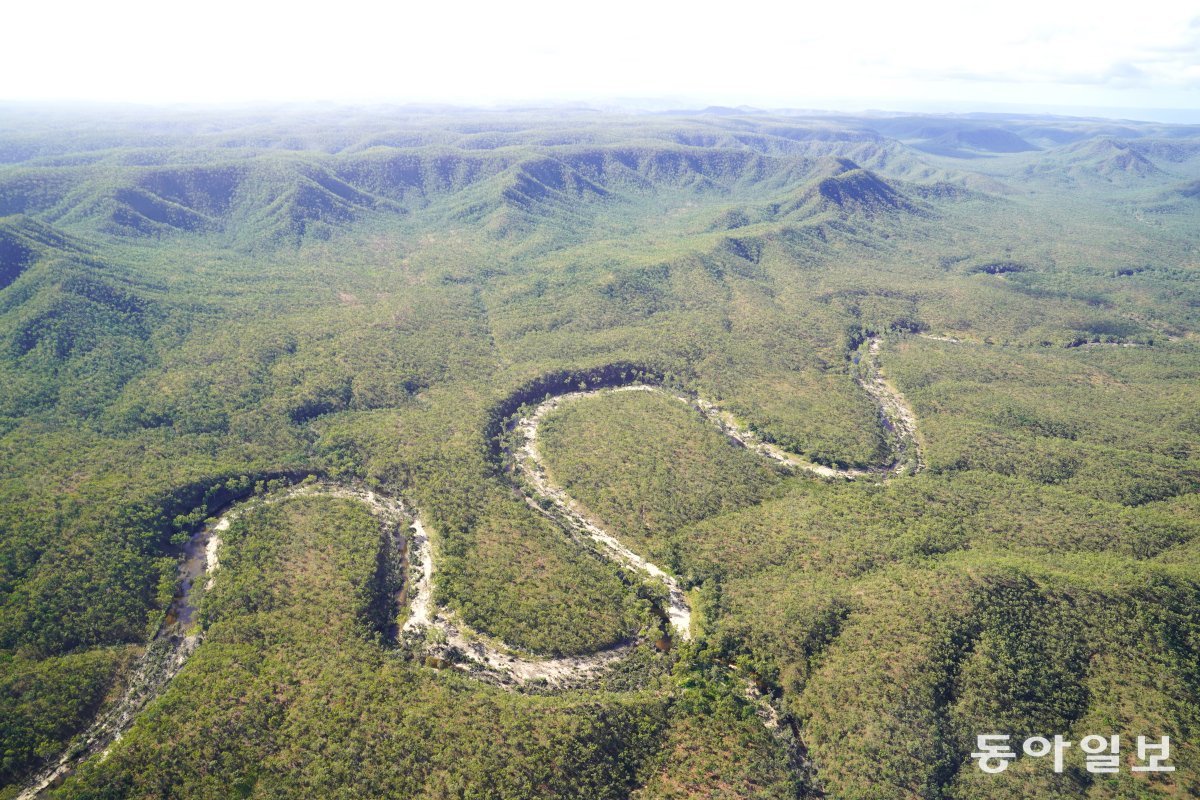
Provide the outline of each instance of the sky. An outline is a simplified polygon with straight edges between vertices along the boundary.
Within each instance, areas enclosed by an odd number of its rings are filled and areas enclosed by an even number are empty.
[[[1071,111],[1113,109],[1146,119],[1186,117],[1200,123],[1200,3],[1163,0],[1122,3],[1114,13],[1098,0],[1006,0],[1002,3],[932,2],[673,2],[610,0],[603,2],[417,2],[385,4],[348,0],[308,7],[295,3],[217,0],[195,3],[132,0],[17,4],[5,10],[7,37],[0,54],[0,100],[215,104],[318,101],[506,105],[535,102],[571,102],[657,106],[749,105],[766,108]]]

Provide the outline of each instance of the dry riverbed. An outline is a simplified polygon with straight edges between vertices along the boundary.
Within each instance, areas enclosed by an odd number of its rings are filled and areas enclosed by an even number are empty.
[[[431,664],[457,668],[501,686],[514,687],[535,682],[550,688],[567,688],[587,684],[625,656],[639,643],[635,639],[591,655],[542,660],[518,654],[461,623],[452,612],[433,603],[436,553],[428,528],[417,512],[400,500],[357,485],[309,479],[295,485],[234,503],[216,519],[201,528],[186,545],[180,567],[180,589],[162,625],[138,663],[120,700],[91,724],[59,758],[30,781],[18,800],[31,800],[66,777],[81,761],[98,754],[103,757],[146,705],[163,691],[204,637],[195,620],[198,584],[208,591],[219,578],[222,535],[247,509],[300,497],[325,496],[363,502],[384,526],[400,531],[407,569],[399,601],[406,598],[410,611],[398,634],[410,646],[425,651]],[[660,391],[690,405],[734,441],[780,463],[821,476],[854,479],[869,475],[885,477],[923,468],[915,417],[902,396],[886,379],[878,365],[880,339],[870,339],[867,350],[868,362],[859,383],[878,405],[883,423],[893,435],[895,450],[892,464],[872,470],[841,469],[813,463],[764,441],[738,423],[732,415],[708,401],[645,384],[570,393],[552,397],[515,422],[518,441],[512,453],[530,506],[562,523],[566,531],[591,544],[601,554],[665,587],[667,594],[665,613],[675,638],[685,642],[692,637],[692,612],[684,591],[673,576],[625,546],[550,478],[538,447],[538,426],[548,413],[573,400],[609,391]],[[773,706],[750,681],[746,693],[768,728],[778,733],[781,723]]]

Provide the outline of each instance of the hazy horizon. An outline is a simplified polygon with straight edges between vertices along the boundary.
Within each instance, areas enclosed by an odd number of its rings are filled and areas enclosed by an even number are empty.
[[[860,118],[906,116],[1003,118],[1020,116],[1177,125],[1200,125],[1200,109],[1134,108],[1000,104],[885,102],[818,107],[767,107],[735,102],[710,102],[704,98],[602,98],[590,101],[544,98],[532,98],[518,102],[483,104],[388,101],[362,102],[323,100],[296,101],[150,102],[74,99],[0,99],[0,113],[17,111],[86,116],[97,113],[116,115],[229,114],[233,115],[271,113],[279,114],[328,113],[343,110],[356,113],[403,112],[438,114],[505,113],[580,113],[650,115],[688,115],[725,110],[743,111],[748,115],[855,117]]]

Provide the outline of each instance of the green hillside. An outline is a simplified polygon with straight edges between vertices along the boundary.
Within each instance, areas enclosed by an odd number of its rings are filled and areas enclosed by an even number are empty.
[[[779,798],[986,800],[993,798],[1186,798],[1200,790],[1200,127],[1061,117],[847,116],[754,112],[443,111],[382,108],[250,113],[117,110],[107,117],[0,107],[0,799],[12,797],[115,710],[174,623],[184,549],[229,509],[243,509],[222,535],[211,589],[195,589],[199,639],[102,757],[82,758],[44,797]],[[1122,737],[1120,774],[1087,773],[1077,746],[1059,775],[1046,759],[1020,758],[1002,775],[983,774],[970,757],[978,733]],[[426,554],[352,497],[299,497],[250,505],[307,478],[400,499],[430,535]],[[545,477],[561,504],[524,472],[520,421],[549,397],[632,383],[651,388],[567,399],[537,424]],[[1132,773],[1136,736],[1171,736],[1173,773]],[[519,678],[487,665],[484,654],[559,669],[571,679]],[[432,558],[431,624],[409,631],[423,561]],[[563,510],[575,512],[666,574],[642,570]],[[825,471],[792,468],[752,449],[774,446]],[[912,413],[914,432],[899,431],[891,397]],[[891,469],[906,435],[921,458]],[[687,637],[671,612],[691,611]]]

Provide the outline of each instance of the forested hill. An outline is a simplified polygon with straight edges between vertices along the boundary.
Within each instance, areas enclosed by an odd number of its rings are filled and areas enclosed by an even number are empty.
[[[731,109],[641,115],[554,109],[337,108],[217,111],[116,108],[91,111],[0,106],[0,798],[9,797],[119,700],[172,601],[184,543],[223,506],[308,475],[369,486],[419,508],[438,556],[433,603],[496,646],[526,658],[570,658],[638,641],[608,674],[573,689],[499,686],[380,631],[384,558],[378,525],[353,501],[311,497],[249,516],[228,536],[218,583],[200,598],[200,645],[114,748],[53,789],[57,797],[359,796],[447,798],[1168,798],[1200,794],[1200,126],[1061,117],[809,114]],[[864,385],[877,379],[911,408],[924,468],[886,479],[820,479],[737,450],[683,404],[650,392],[591,396],[546,418],[545,466],[595,522],[676,577],[693,609],[693,641],[662,644],[662,589],[589,547],[528,496],[512,461],[511,416],[566,388],[595,386],[619,372],[713,404],[763,441],[844,474],[882,475],[898,435]],[[984,775],[970,757],[977,733],[1122,736],[1119,774],[1088,773],[1077,748],[1061,774],[1046,759],[1020,758],[1002,775]],[[1132,773],[1136,736],[1171,736],[1173,773]],[[766,697],[780,725],[765,726],[745,686]]]

